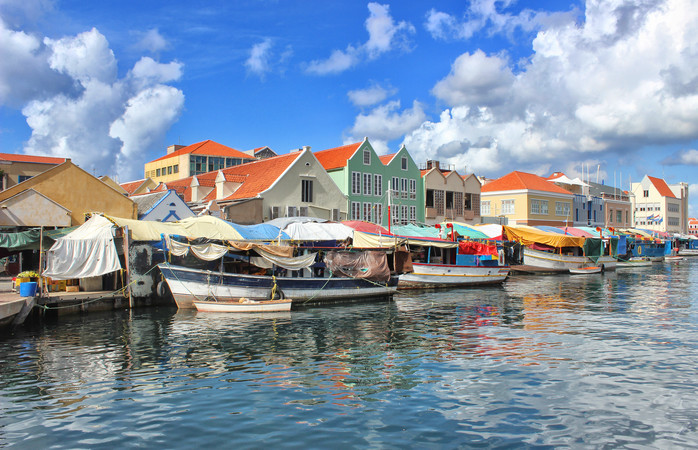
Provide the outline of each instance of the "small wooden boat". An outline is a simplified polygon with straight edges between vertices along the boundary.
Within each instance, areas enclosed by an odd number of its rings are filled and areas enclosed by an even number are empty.
[[[618,261],[617,266],[619,268],[639,267],[643,267],[652,266],[652,261],[648,259],[644,259],[640,258],[638,259],[632,258],[626,261]]]
[[[245,298],[240,298],[238,302],[230,301],[192,300],[197,311],[208,312],[222,312],[245,313],[274,312],[289,311],[291,310],[292,299],[268,300],[252,300]]]
[[[586,266],[588,267],[570,268],[569,269],[570,274],[590,274],[601,273],[602,269],[601,266]]]
[[[671,255],[669,256],[665,256],[664,259],[665,261],[670,262],[677,262],[683,260],[684,258],[683,256],[675,255]]]

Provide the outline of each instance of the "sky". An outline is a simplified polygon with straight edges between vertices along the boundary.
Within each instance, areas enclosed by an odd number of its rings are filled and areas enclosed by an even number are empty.
[[[464,173],[495,179],[517,169],[546,177],[556,170],[625,189],[647,175],[690,184],[690,215],[698,216],[698,10],[691,0],[635,0],[541,1],[491,0],[420,2],[374,2],[319,0],[154,1],[0,0],[0,152],[67,157],[94,176],[107,175],[121,182],[143,178],[143,164],[164,155],[168,144],[187,145],[209,139],[242,151],[268,146],[280,155],[307,145],[316,151],[368,139],[379,155],[395,152],[404,144],[419,166],[431,158]]]

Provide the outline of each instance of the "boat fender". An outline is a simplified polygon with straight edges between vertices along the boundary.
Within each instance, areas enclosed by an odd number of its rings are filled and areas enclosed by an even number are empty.
[[[167,295],[167,289],[166,282],[167,281],[163,280],[158,283],[156,290],[158,296],[161,297],[166,297]]]

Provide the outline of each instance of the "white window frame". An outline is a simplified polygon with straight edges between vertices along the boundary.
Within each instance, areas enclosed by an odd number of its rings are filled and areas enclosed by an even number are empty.
[[[406,224],[408,223],[408,219],[409,209],[408,205],[401,205],[401,222],[402,224]]]
[[[408,208],[410,208],[409,215],[409,220],[411,223],[415,223],[416,221],[416,206],[412,205]]]
[[[363,176],[363,194],[364,196],[368,196],[372,194],[372,174],[370,173],[364,173]]]
[[[361,203],[359,202],[351,202],[351,220],[361,220]]]
[[[501,200],[501,212],[503,215],[508,214],[515,214],[515,200],[513,199],[503,199],[505,200]]]
[[[416,195],[417,187],[417,180],[413,179],[409,179],[409,198],[413,200],[417,198],[417,193]]]
[[[364,149],[363,154],[363,164],[366,165],[370,165],[371,163],[371,154],[370,150],[366,149]]]
[[[408,179],[406,178],[401,178],[401,197],[404,198],[408,198]]]
[[[382,204],[380,203],[374,203],[374,223],[379,224],[383,223],[382,222]]]
[[[392,190],[395,195],[399,195],[400,189],[400,181],[399,177],[392,177],[391,182],[391,188]]]
[[[555,203],[556,207],[556,216],[561,216],[566,217],[570,216],[570,207],[569,203],[556,201]]]
[[[481,216],[486,216],[490,215],[490,201],[488,200],[482,200],[480,206],[480,210]]]
[[[352,185],[351,190],[352,194],[356,195],[360,195],[361,193],[361,172],[352,172]]]
[[[404,171],[408,170],[409,167],[407,157],[403,156],[401,159],[401,169]]]
[[[364,202],[363,204],[362,213],[362,218],[361,220],[368,222],[372,222],[371,218],[372,208],[372,203],[368,202]]]
[[[374,187],[373,185],[374,191],[374,196],[381,197],[383,193],[382,190],[382,175],[380,174],[374,174]]]
[[[400,210],[399,205],[394,205],[391,210],[392,211],[391,215],[392,215],[391,221],[392,219],[392,224],[394,224],[399,223],[400,217]]]

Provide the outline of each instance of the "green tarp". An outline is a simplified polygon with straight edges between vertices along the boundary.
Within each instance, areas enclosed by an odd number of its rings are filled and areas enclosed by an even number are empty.
[[[600,239],[590,238],[586,238],[583,245],[584,255],[591,259],[596,264],[598,260],[603,254],[603,241]]]
[[[20,232],[0,232],[0,248],[3,248],[11,252],[27,250],[39,250],[39,240],[41,233],[39,228],[32,229]],[[67,228],[43,230],[43,247],[46,251],[52,245],[54,241],[77,228],[78,227],[67,227]]]

